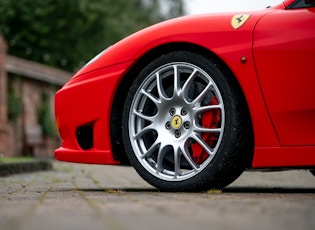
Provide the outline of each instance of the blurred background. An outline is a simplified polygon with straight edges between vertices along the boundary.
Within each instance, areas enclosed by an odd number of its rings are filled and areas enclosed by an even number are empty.
[[[60,1],[50,0],[0,0],[0,155],[5,157],[18,156],[53,157],[54,149],[61,145],[55,125],[53,104],[55,92],[66,83],[71,76],[94,56],[110,45],[134,32],[161,21],[189,14],[238,10],[260,9],[281,2],[277,0],[255,1],[251,0],[237,1],[223,0],[219,1],[209,0],[83,0],[64,0]]]

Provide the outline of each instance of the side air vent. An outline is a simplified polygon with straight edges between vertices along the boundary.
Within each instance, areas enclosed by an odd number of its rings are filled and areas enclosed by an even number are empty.
[[[79,143],[80,147],[84,150],[88,150],[92,148],[93,146],[93,124],[88,124],[90,125],[85,125],[77,128],[76,133],[77,142]]]

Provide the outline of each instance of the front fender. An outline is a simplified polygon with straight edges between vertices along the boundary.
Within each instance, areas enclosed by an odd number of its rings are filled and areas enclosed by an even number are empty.
[[[121,63],[129,62],[134,63],[151,50],[157,47],[173,43],[190,43],[204,48],[216,55],[219,58],[228,66],[238,81],[245,95],[252,119],[254,130],[256,146],[279,146],[279,142],[269,118],[257,78],[252,50],[253,38],[253,31],[257,22],[261,17],[278,9],[267,9],[262,11],[252,12],[245,12],[251,16],[239,29],[234,29],[231,25],[232,17],[240,13],[233,13],[201,15],[184,17],[171,20],[149,27],[134,34],[124,39],[110,47],[98,60],[86,66],[77,73],[74,78],[92,71]],[[130,65],[128,69],[133,68]],[[120,76],[122,79],[125,75]]]

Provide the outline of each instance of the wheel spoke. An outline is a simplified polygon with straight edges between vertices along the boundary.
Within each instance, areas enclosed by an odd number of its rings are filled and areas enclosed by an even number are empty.
[[[153,130],[155,130],[154,126],[155,125],[151,124],[147,126],[142,129],[134,135],[133,134],[133,139],[135,140],[140,138],[141,137],[145,134],[152,131]]]
[[[195,132],[202,133],[219,133],[223,130],[220,128],[207,128],[195,126],[194,129]]]
[[[197,134],[193,135],[194,140],[198,142],[205,151],[206,149],[206,152],[210,155],[208,156],[212,156],[214,153],[213,149],[208,146],[206,142],[205,144],[205,142],[200,135],[195,135]]]
[[[201,103],[201,102],[209,92],[211,87],[213,86],[213,85],[210,81],[207,85],[199,95],[193,100],[192,104]]]
[[[178,149],[174,149],[174,176],[175,180],[178,176],[182,175],[181,174],[180,161],[182,153],[181,152],[180,148],[176,148]]]
[[[144,159],[150,156],[155,150],[159,148],[161,143],[157,141],[155,141],[146,152],[142,155],[141,156],[142,159]]]
[[[154,117],[156,116],[148,116],[139,112],[135,110],[133,112],[134,115],[139,117],[145,120],[153,122],[154,121]]]
[[[210,110],[218,109],[222,109],[222,106],[220,105],[207,105],[209,106],[195,107],[194,108],[194,112],[195,110],[196,114],[198,114],[206,112]]]
[[[195,78],[197,74],[195,73],[197,73],[197,69],[194,69],[193,71],[188,78],[182,88],[183,94],[184,94],[184,98],[187,98],[188,97],[188,93],[190,86],[193,82],[193,81]]]
[[[166,150],[166,146],[160,146],[159,151],[158,149],[157,164],[157,172],[159,173],[163,171],[164,170],[163,165],[163,161],[165,156]]]
[[[185,148],[181,148],[182,153],[185,158],[189,164],[193,169],[193,170],[197,171],[199,166],[198,166],[192,158],[190,153],[188,149],[188,145],[186,143],[184,147]]]
[[[164,90],[162,82],[162,78],[159,73],[156,73],[156,78],[157,86],[158,94],[161,100],[166,100],[164,101],[168,100],[168,97]]]
[[[180,80],[180,75],[178,69],[176,65],[173,66],[174,70],[174,89],[173,96],[179,96],[181,91]]]
[[[157,98],[153,95],[143,89],[142,88],[140,92],[144,95],[147,96],[157,107],[161,102],[161,100]]]

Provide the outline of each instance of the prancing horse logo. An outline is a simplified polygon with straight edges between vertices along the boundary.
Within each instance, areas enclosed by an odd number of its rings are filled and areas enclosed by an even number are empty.
[[[249,19],[250,15],[251,14],[241,14],[237,15],[233,16],[233,17],[231,21],[231,25],[234,29],[238,29],[239,28]]]
[[[182,123],[182,120],[180,116],[177,115],[172,118],[172,123],[171,121],[172,127],[175,129],[179,129],[177,128],[181,127]]]

